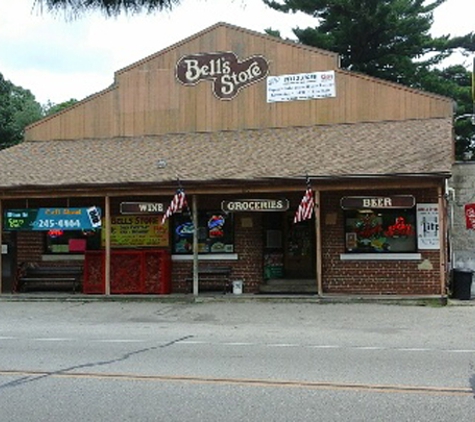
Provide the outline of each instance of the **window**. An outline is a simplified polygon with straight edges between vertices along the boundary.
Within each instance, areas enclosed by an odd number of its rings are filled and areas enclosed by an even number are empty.
[[[45,252],[49,254],[66,254],[70,253],[75,254],[80,254],[85,252],[85,250],[98,250],[101,246],[100,230],[77,230],[71,231],[55,230],[51,230],[45,233]]]
[[[388,210],[376,209],[349,210],[345,211],[345,249],[347,253],[387,253],[416,252],[417,242],[415,207],[411,209],[392,209]]]
[[[213,253],[234,253],[234,227],[232,214],[227,215],[221,211],[208,211],[199,213],[198,218],[198,250],[200,254]],[[177,254],[191,254],[193,251],[193,225],[191,220],[191,216],[187,213],[175,214],[173,218],[172,245],[172,253]]]

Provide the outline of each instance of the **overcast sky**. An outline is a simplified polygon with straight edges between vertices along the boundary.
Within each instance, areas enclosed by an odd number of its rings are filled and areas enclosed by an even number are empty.
[[[280,30],[283,36],[292,37],[291,28],[314,26],[314,20],[303,14],[292,15],[274,11],[266,7],[261,0],[182,0],[182,4],[171,11],[114,18],[107,18],[98,12],[90,13],[74,20],[66,19],[65,14],[52,15],[33,8],[34,0],[0,0],[0,74],[15,84],[32,91],[38,101],[43,104],[49,101],[59,103],[74,98],[79,100],[105,88],[113,82],[114,72],[128,65],[175,43],[218,22],[225,22],[261,32],[268,27]],[[475,30],[475,0],[449,0],[436,10],[433,35],[461,35]],[[459,57],[456,62],[469,66],[472,59]]]

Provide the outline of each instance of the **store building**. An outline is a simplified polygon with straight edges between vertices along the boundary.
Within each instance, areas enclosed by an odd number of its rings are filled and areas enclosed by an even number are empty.
[[[27,127],[25,143],[0,152],[0,186],[3,256],[2,292],[18,290],[17,268],[26,264],[43,267],[83,266],[82,285],[85,293],[188,293],[219,289],[224,281],[242,281],[245,293],[278,293],[406,295],[447,295],[446,188],[453,159],[452,100],[340,69],[338,55],[221,23],[116,72],[113,85],[67,109]],[[294,224],[293,218],[309,182],[317,202],[313,218]],[[162,223],[162,217],[178,187],[185,190],[189,207]],[[101,216],[102,225],[88,215],[91,211]],[[193,218],[199,225],[193,238]]]

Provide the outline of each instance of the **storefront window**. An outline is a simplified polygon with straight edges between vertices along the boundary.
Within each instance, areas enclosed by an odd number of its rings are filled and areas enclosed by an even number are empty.
[[[76,230],[72,231],[54,230],[50,230],[45,233],[45,252],[49,254],[79,254],[83,253],[87,250],[98,250],[101,246],[100,230]]]
[[[234,227],[232,214],[227,215],[221,211],[209,211],[199,213],[198,218],[198,250],[200,254],[213,253],[234,253]],[[173,217],[172,245],[174,254],[191,254],[193,251],[193,226],[190,215],[187,213],[182,214],[175,214]]]
[[[361,210],[349,210],[345,211],[345,245],[347,253],[367,253],[416,252],[417,245],[416,218],[414,209],[393,209],[389,210],[369,209],[363,209]]]

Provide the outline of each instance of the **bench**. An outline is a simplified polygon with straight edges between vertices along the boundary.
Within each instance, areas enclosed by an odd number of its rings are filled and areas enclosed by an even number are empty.
[[[232,271],[232,267],[226,266],[198,265],[199,291],[219,291],[225,294],[231,291],[231,283],[230,278]],[[189,291],[193,293],[193,270],[190,277],[186,279],[189,285]]]
[[[83,266],[36,266],[31,264],[27,264],[20,267],[17,279],[17,285],[15,290],[21,292],[25,292],[30,288],[34,288],[35,287],[43,290],[47,288],[52,289],[58,287],[70,287],[73,293],[77,291],[81,284],[81,279],[83,272]]]

